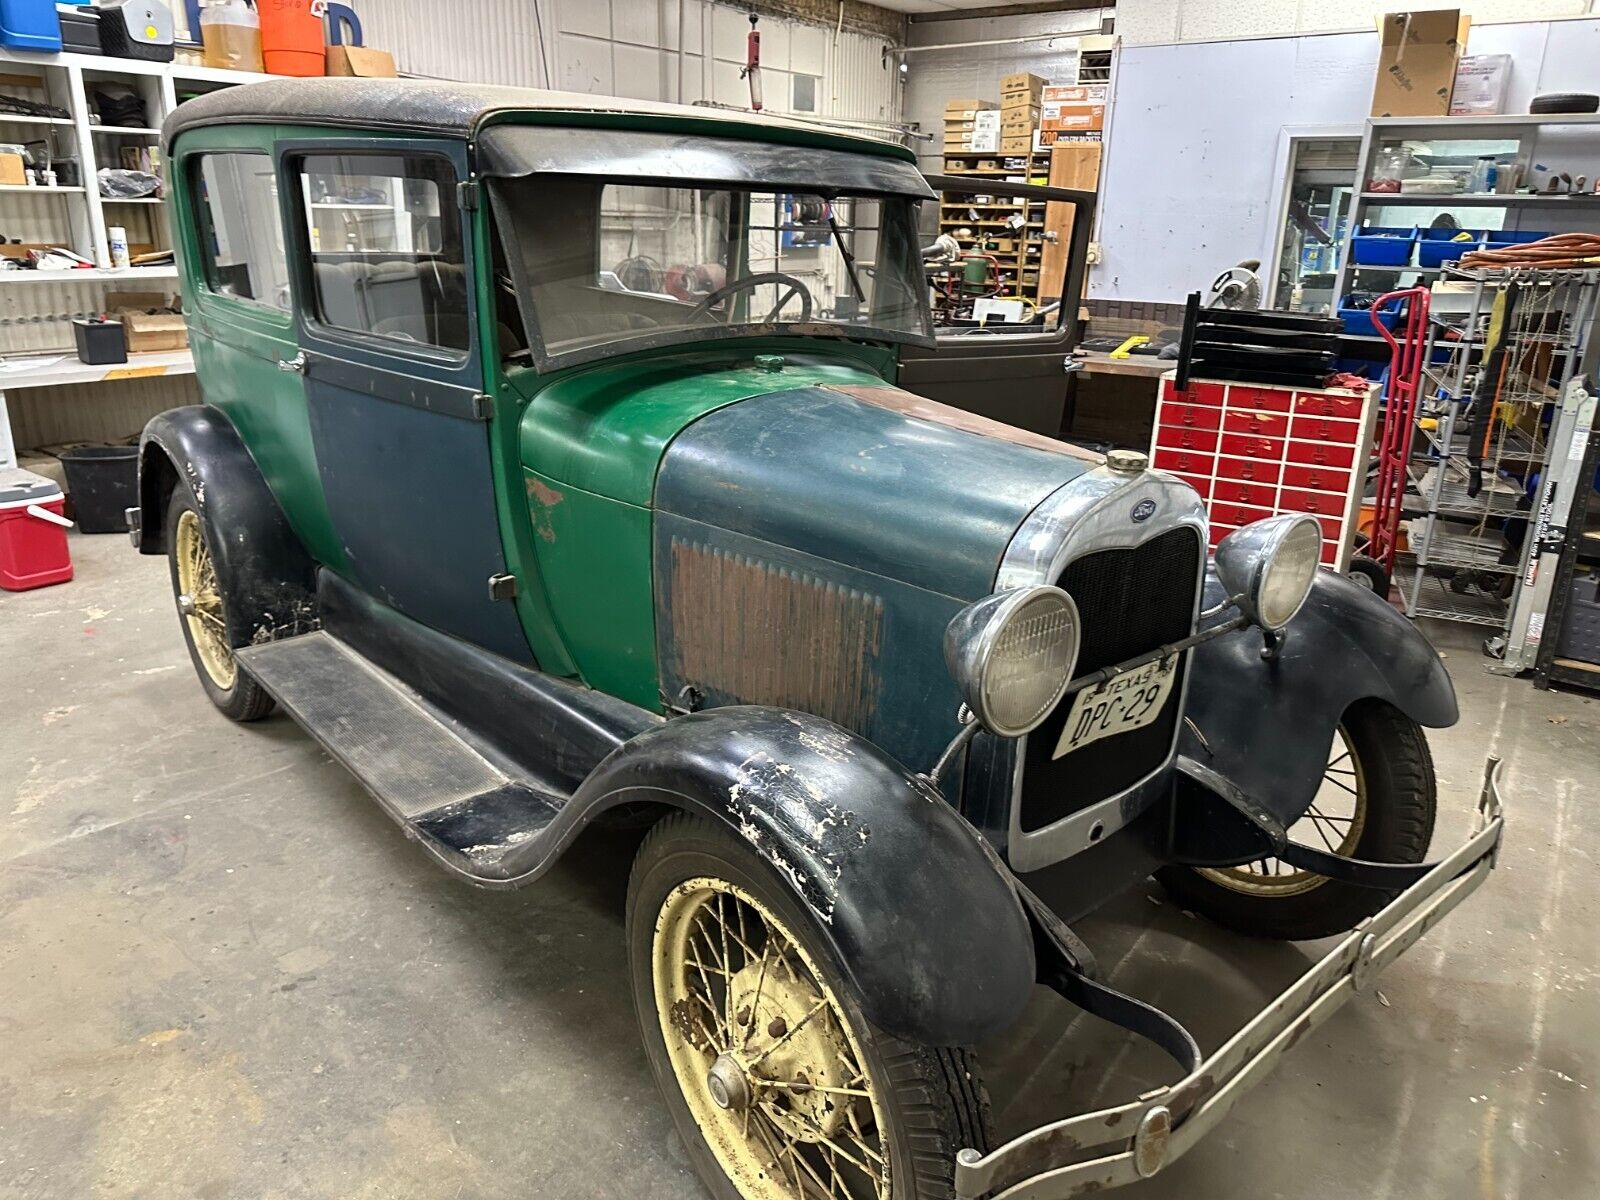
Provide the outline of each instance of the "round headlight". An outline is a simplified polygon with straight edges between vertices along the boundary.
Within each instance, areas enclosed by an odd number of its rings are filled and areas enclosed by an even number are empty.
[[[998,736],[1018,737],[1036,727],[1059,701],[1073,675],[1079,653],[1080,621],[1072,597],[1057,587],[1041,586],[998,593],[968,606],[952,620],[945,637],[945,658],[966,704],[983,727]]]
[[[1303,515],[1281,515],[1254,522],[1227,535],[1217,547],[1215,558],[1218,574],[1230,595],[1238,596],[1246,615],[1268,630],[1279,631],[1295,616],[1309,594],[1320,560],[1322,530],[1315,518]]]

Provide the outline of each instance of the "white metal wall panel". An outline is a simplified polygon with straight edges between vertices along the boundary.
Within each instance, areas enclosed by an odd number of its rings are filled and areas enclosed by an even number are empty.
[[[187,375],[13,391],[6,397],[17,448],[28,449],[67,442],[119,442],[138,434],[150,418],[170,408],[200,402],[194,375]]]
[[[1362,31],[1373,28],[1375,18],[1390,11],[1454,8],[1472,16],[1475,24],[1537,20],[1588,15],[1593,11],[1593,0],[1410,0],[1271,0],[1120,0],[1116,7],[1118,32],[1124,45],[1146,45],[1185,41],[1226,40],[1340,31]]]

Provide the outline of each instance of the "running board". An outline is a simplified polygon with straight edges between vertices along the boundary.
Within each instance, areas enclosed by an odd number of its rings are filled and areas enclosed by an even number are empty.
[[[374,795],[386,811],[448,868],[477,881],[493,884],[509,878],[507,858],[549,826],[566,800],[514,775],[489,757],[466,728],[440,713],[416,692],[323,630],[236,651],[237,662]]]

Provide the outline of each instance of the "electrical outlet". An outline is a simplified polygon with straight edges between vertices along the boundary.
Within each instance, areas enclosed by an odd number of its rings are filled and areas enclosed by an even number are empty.
[[[1086,260],[1087,265],[1093,266],[1102,264],[1103,258],[1102,247],[1099,242],[1091,241],[1087,247]]]

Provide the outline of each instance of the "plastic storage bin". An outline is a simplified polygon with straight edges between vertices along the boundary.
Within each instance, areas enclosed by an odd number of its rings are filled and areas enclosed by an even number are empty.
[[[1486,233],[1487,242],[1486,249],[1493,250],[1507,249],[1541,240],[1552,235],[1547,232],[1503,230],[1491,230]]]
[[[1416,227],[1390,227],[1366,226],[1352,237],[1352,262],[1363,265],[1403,266],[1410,264],[1413,248],[1418,240]]]
[[[277,0],[258,9],[261,29],[261,46],[266,71],[276,74],[307,77],[325,75],[326,55],[323,21],[311,12],[311,0]]]
[[[82,533],[126,533],[126,509],[138,505],[138,448],[134,446],[87,446],[63,451],[61,457],[78,527]]]
[[[1337,314],[1347,334],[1377,336],[1378,332],[1370,308],[1370,301],[1362,302],[1348,296],[1341,301]],[[1379,309],[1379,318],[1385,327],[1392,330],[1398,322],[1402,312],[1403,301],[1395,298]]]
[[[1446,261],[1458,261],[1463,254],[1482,248],[1485,235],[1484,231],[1443,228],[1421,230],[1417,247],[1417,267],[1438,268]]]
[[[65,497],[53,481],[19,468],[0,469],[0,589],[20,591],[68,581],[74,576],[65,531],[72,523],[63,516]]]
[[[18,50],[44,52],[59,52],[62,47],[61,30],[54,0],[0,0],[0,46]]]

